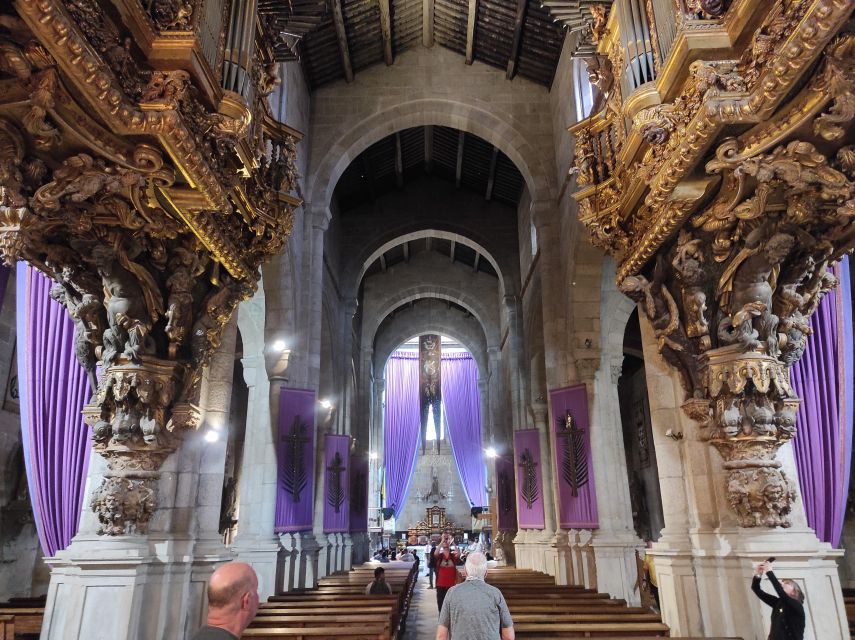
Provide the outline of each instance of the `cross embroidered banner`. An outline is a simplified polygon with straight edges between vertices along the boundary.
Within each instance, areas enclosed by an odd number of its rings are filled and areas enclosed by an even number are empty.
[[[499,531],[513,531],[517,529],[516,490],[514,463],[512,456],[502,456],[495,459],[497,503],[497,526]]]
[[[517,494],[517,510],[520,529],[543,529],[545,526],[540,445],[538,429],[515,431],[514,436],[514,447]]]
[[[324,457],[324,506],[323,529],[324,533],[335,533],[348,532],[350,507],[349,502],[349,466],[350,456],[349,452],[351,439],[349,435],[333,435],[325,434]]]
[[[555,440],[555,455],[554,466],[558,483],[559,520],[561,529],[599,527],[590,439],[587,390],[585,384],[550,391],[550,398],[553,420],[553,432]]]
[[[277,492],[274,531],[278,533],[311,530],[313,525],[314,465],[314,443],[316,392],[312,390],[293,389],[281,387],[277,435]]]
[[[350,497],[350,532],[366,532],[368,528],[368,495],[369,461],[365,455],[350,457],[350,486],[351,490]]]

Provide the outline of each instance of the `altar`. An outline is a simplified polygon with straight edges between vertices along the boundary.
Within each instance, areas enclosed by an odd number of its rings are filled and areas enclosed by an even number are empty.
[[[446,519],[445,512],[445,508],[437,506],[432,506],[425,509],[425,518],[407,529],[407,540],[410,545],[422,545],[439,540],[442,533],[448,532],[458,541],[463,538],[464,529],[455,525],[455,523]]]

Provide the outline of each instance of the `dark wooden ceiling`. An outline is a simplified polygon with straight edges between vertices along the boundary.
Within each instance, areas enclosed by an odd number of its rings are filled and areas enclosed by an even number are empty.
[[[316,14],[310,19],[300,15],[298,25],[313,24],[312,30],[300,34],[302,39],[296,49],[303,62],[309,84],[313,89],[339,79],[352,80],[355,74],[371,65],[382,62],[392,65],[397,54],[409,48],[438,44],[461,54],[469,65],[476,60],[504,70],[509,80],[518,74],[541,85],[551,86],[563,43],[564,29],[537,0],[327,0],[326,12],[319,10],[318,0],[261,0],[260,9],[266,20],[285,31],[299,9],[309,12],[309,7],[315,7]],[[572,0],[570,4],[586,4],[588,0]],[[282,56],[291,55],[291,50],[282,49]]]
[[[364,275],[364,279],[378,273],[384,272],[398,264],[407,263],[415,254],[428,251],[432,251],[447,257],[453,263],[465,265],[475,272],[484,273],[498,279],[497,274],[489,261],[473,248],[465,244],[442,238],[428,237],[401,243],[385,252],[369,266]],[[464,308],[449,302],[449,307],[453,306],[468,314]]]
[[[336,185],[335,194],[340,212],[346,212],[371,202],[384,194],[404,187],[407,182],[428,174],[453,182],[459,187],[479,193],[487,200],[495,200],[516,207],[522,194],[524,179],[512,161],[494,146],[478,137],[455,129],[438,126],[426,126],[406,129],[386,137],[368,148],[355,158],[344,172]]]

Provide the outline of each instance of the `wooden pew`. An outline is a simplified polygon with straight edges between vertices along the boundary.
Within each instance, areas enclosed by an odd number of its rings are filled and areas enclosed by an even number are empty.
[[[14,615],[3,614],[5,615],[0,615],[0,640],[14,640],[15,634]]]
[[[7,602],[0,605],[0,616],[11,616],[14,627],[14,634],[21,636],[32,636],[39,637],[45,612],[44,607],[10,607]]]

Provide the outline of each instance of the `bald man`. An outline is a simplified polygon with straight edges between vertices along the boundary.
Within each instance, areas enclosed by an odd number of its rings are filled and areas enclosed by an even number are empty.
[[[257,612],[259,604],[258,589],[258,580],[254,570],[246,563],[232,562],[219,567],[211,576],[208,583],[208,609],[207,624],[193,636],[193,640],[238,640]]]

